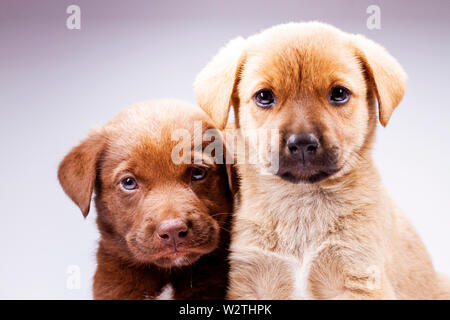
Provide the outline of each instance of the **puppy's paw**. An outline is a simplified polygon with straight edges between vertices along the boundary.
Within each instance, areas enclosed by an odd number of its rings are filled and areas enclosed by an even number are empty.
[[[292,299],[294,294],[294,289],[295,278],[293,264],[297,263],[295,258],[285,257],[275,253],[267,251],[255,247],[253,248],[242,248],[232,251],[230,257],[231,261],[230,284],[228,295],[228,299],[261,300],[279,300]]]

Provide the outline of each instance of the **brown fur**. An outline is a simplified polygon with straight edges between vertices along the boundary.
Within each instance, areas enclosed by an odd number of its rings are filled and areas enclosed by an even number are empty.
[[[94,192],[98,226],[101,236],[97,257],[98,266],[94,279],[94,299],[154,299],[158,298],[191,299],[224,299],[227,282],[228,264],[226,260],[228,243],[229,214],[232,209],[232,196],[226,166],[214,163],[186,164],[173,164],[171,153],[179,142],[170,138],[175,129],[185,129],[193,136],[193,121],[202,121],[202,132],[215,127],[201,109],[176,100],[162,100],[137,104],[126,109],[104,126],[94,131],[65,157],[60,165],[58,175],[61,184],[67,194],[80,208],[84,216],[88,214],[91,197]],[[155,231],[160,223],[175,218],[183,220],[189,228],[185,242],[178,246],[179,254],[160,240]],[[208,167],[206,178],[200,181],[191,181],[191,171],[194,166]],[[138,189],[126,192],[120,185],[122,179],[129,176],[134,177],[138,183]],[[191,146],[192,140],[180,142],[182,146]],[[164,288],[168,291],[160,296]],[[192,154],[186,156],[191,160]],[[207,147],[204,141],[202,148]]]
[[[232,232],[230,285],[228,297],[250,299],[261,298],[284,299],[427,299],[448,298],[448,288],[437,275],[427,252],[415,230],[386,193],[371,156],[377,121],[377,102],[380,123],[387,126],[392,113],[404,94],[406,83],[406,74],[396,60],[377,44],[359,35],[351,35],[325,24],[310,22],[276,26],[246,39],[238,38],[229,43],[198,75],[195,85],[195,94],[200,105],[222,129],[226,124],[230,105],[234,107],[237,128],[241,138],[245,138],[249,129],[278,129],[280,133],[280,170],[296,172],[296,165],[286,154],[286,139],[289,134],[312,132],[320,138],[322,162],[320,168],[330,166],[325,162],[333,158],[333,173],[323,180],[313,183],[303,183],[305,177],[300,174],[294,176],[296,183],[289,182],[274,174],[262,174],[259,166],[248,163],[237,165],[241,181],[240,201]],[[351,90],[351,98],[345,106],[335,107],[328,102],[328,92],[338,84]],[[277,98],[275,106],[268,111],[257,107],[253,97],[260,89],[271,89]]]

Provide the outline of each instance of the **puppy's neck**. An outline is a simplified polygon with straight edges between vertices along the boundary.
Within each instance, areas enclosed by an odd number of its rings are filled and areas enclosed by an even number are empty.
[[[311,184],[305,183],[293,183],[286,181],[275,175],[264,173],[254,165],[245,164],[238,165],[240,174],[242,178],[241,184],[242,186],[243,200],[258,197],[263,197],[272,198],[271,194],[275,193],[279,196],[294,194],[297,198],[304,196],[326,200],[330,200],[351,201],[354,197],[361,204],[361,197],[368,193],[379,192],[378,187],[380,183],[380,178],[371,157],[367,157],[360,160],[358,164],[351,170],[330,177],[323,181]]]
[[[109,239],[101,238],[97,254],[97,269],[94,278],[93,290],[95,299],[157,299],[169,282],[169,273],[155,266],[134,264],[125,256],[120,253]]]
[[[239,172],[242,177],[241,188],[241,202],[238,214],[236,216],[242,226],[256,233],[265,233],[261,238],[265,242],[259,244],[266,249],[292,252],[314,241],[320,241],[321,237],[331,230],[340,217],[359,212],[362,207],[377,205],[376,200],[380,190],[379,176],[370,158],[360,164],[356,168],[337,177],[328,179],[316,184],[296,184],[285,181],[274,175],[261,174],[258,169],[250,165],[239,165]],[[245,230],[237,230],[236,234]],[[291,239],[297,239],[296,244]],[[255,241],[259,242],[256,236]]]

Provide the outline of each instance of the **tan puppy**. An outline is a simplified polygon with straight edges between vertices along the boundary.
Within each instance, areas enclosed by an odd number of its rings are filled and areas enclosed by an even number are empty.
[[[425,299],[448,298],[450,290],[434,269],[429,256],[417,233],[386,192],[372,160],[371,153],[377,122],[377,102],[380,123],[386,126],[394,109],[399,103],[405,91],[406,74],[396,60],[379,45],[359,35],[347,34],[331,26],[315,22],[278,25],[246,39],[238,38],[230,42],[199,74],[195,83],[195,91],[198,102],[222,129],[226,125],[230,106],[234,106],[239,137],[248,139],[249,131],[257,129],[277,130],[279,168],[271,175],[262,170],[263,164],[239,164],[238,169],[241,179],[240,205],[233,226],[229,297],[249,299]],[[250,148],[251,152],[266,152],[273,145]]]

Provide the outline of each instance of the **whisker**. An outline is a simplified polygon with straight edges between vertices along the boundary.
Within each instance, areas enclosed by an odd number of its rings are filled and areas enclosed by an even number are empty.
[[[220,229],[228,232],[229,233],[231,233],[231,231],[221,226],[219,226]]]
[[[232,213],[217,213],[210,216],[213,217],[221,215],[229,215]]]

